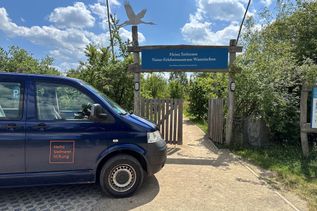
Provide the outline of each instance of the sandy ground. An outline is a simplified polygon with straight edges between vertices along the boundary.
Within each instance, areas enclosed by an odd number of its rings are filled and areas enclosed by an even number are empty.
[[[169,147],[168,152],[168,160],[165,168],[153,177],[147,178],[143,187],[136,195],[128,199],[120,199],[115,203],[119,202],[120,206],[112,205],[118,210],[126,210],[130,209],[141,210],[307,210],[307,203],[292,193],[276,190],[266,183],[262,177],[270,176],[270,173],[244,162],[226,150],[219,150],[206,138],[204,133],[196,126],[185,120],[184,125],[184,145],[180,146]],[[111,208],[108,203],[100,201],[98,208]]]

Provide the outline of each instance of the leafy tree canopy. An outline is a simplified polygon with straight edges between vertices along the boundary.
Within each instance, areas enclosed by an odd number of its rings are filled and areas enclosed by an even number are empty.
[[[2,48],[0,48],[0,70],[4,72],[15,72],[24,73],[43,74],[56,75],[60,75],[60,73],[57,69],[52,66],[54,60],[50,57],[45,57],[44,59],[40,59],[40,60],[35,58],[29,53],[25,50],[15,46],[11,46],[7,51]]]
[[[251,115],[264,119],[267,123],[272,132],[274,140],[283,141],[297,141],[299,136],[299,130],[298,126],[299,118],[299,112],[300,92],[301,88],[304,83],[314,83],[317,77],[316,54],[316,45],[315,40],[317,29],[317,24],[309,23],[308,19],[313,20],[317,19],[317,2],[309,3],[299,4],[298,8],[290,13],[285,12],[285,7],[273,23],[263,27],[262,30],[254,30],[254,21],[251,19],[247,21],[244,37],[244,42],[246,45],[246,50],[243,55],[237,59],[237,65],[241,67],[242,71],[240,74],[236,74],[237,87],[236,96],[236,114],[240,117],[247,117]],[[263,17],[269,19],[267,15]]]

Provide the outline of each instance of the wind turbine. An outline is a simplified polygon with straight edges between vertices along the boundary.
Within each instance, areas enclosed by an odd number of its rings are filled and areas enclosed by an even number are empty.
[[[133,9],[128,1],[126,1],[124,5],[126,12],[127,15],[129,20],[124,22],[121,26],[131,25],[135,26],[141,24],[148,24],[153,25],[156,23],[150,22],[146,22],[141,19],[145,16],[147,10],[145,9],[144,9],[137,14],[136,15]]]

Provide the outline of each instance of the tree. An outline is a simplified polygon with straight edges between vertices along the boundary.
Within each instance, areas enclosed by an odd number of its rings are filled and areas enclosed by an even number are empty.
[[[15,46],[11,46],[8,51],[6,51],[2,48],[0,48],[0,70],[6,72],[11,72],[28,73],[39,74],[60,75],[60,72],[52,66],[53,62],[52,58],[47,56],[43,59],[39,59],[41,60],[35,58],[29,53],[25,50],[21,48]]]
[[[227,91],[226,86],[227,88],[227,80],[226,75],[219,73],[199,73],[201,74],[196,74],[195,78],[191,82],[189,88],[189,99],[190,99],[188,111],[189,111],[190,115],[197,119],[207,119],[208,105],[208,100],[215,98],[225,98]]]
[[[185,98],[185,96],[187,92],[188,88],[187,90],[188,85],[187,74],[184,72],[172,72],[171,74],[170,72],[168,87],[169,85],[169,92],[170,98],[181,99]]]
[[[183,99],[185,95],[185,87],[180,81],[176,80],[171,80],[168,85],[169,87],[169,92],[170,98],[177,99]]]
[[[87,58],[87,62],[81,62],[80,67],[76,70],[72,70],[68,72],[68,76],[79,78],[85,81],[93,86],[100,91],[106,94],[116,102],[125,108],[130,110],[133,106],[133,74],[128,71],[128,65],[132,63],[132,59],[131,56],[126,57],[121,60],[117,60],[113,61],[111,57],[111,53],[108,48],[103,47],[99,48],[91,44],[86,47],[85,53]]]
[[[168,90],[167,82],[163,75],[158,73],[154,73],[147,75],[147,77],[143,78],[142,77],[141,84],[142,88],[141,89],[141,93],[142,97],[150,99],[163,98],[167,98],[168,96],[167,88]]]
[[[312,37],[317,27],[315,24],[307,27],[308,22],[303,21],[299,23],[297,20],[305,20],[308,18],[314,20],[317,16],[314,12],[317,7],[317,2],[297,8],[292,14],[281,15],[272,23],[263,27],[261,31],[254,30],[254,21],[250,20],[247,22],[246,29],[244,36],[244,42],[247,48],[243,55],[237,58],[237,65],[241,67],[242,72],[236,75],[237,90],[236,91],[236,115],[242,118],[253,116],[265,120],[272,133],[274,140],[278,141],[293,142],[297,142],[299,138],[299,130],[298,126],[299,118],[299,107],[300,91],[303,83],[316,80],[317,74],[317,69],[315,64],[314,55],[315,50],[311,48],[304,49],[306,45],[311,45],[311,40],[304,38],[302,32],[306,32],[306,37]],[[309,13],[306,8],[310,8]]]
[[[120,27],[119,22],[114,16],[111,16],[112,22],[111,26],[113,33],[113,38],[115,50],[114,61],[112,58],[112,54],[108,47],[98,47],[92,44],[86,46],[85,53],[87,59],[85,62],[81,62],[79,68],[75,70],[71,70],[68,72],[68,76],[79,78],[94,86],[97,89],[107,95],[124,108],[131,111],[133,107],[133,89],[134,85],[133,80],[133,73],[128,71],[128,65],[133,63],[133,59],[131,54],[127,52],[127,47],[130,43],[130,41],[123,41],[119,34]]]
[[[170,74],[169,81],[173,81],[175,80],[179,82],[183,85],[185,86],[188,85],[187,75],[186,72],[171,72]]]
[[[317,30],[317,2],[299,1],[299,8],[290,16],[280,21],[280,28],[285,27],[289,28],[287,30],[283,30],[285,33],[282,34],[285,38],[291,41],[294,46],[294,51],[296,58],[299,62],[304,63],[307,58],[308,58],[314,61],[314,63],[317,63],[317,36],[316,38]]]

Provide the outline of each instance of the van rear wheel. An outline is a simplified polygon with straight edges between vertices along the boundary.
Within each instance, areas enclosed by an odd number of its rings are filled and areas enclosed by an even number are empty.
[[[108,160],[104,165],[101,171],[100,176],[100,184],[103,191],[115,197],[126,197],[130,196],[139,188],[143,181],[143,171],[142,167],[137,159],[129,155],[122,154],[114,157]]]

